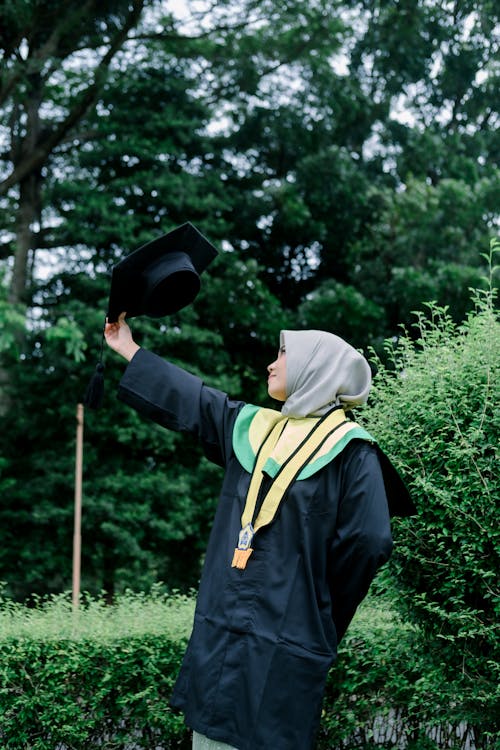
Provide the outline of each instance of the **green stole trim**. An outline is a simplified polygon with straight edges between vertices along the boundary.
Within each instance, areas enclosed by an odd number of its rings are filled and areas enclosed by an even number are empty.
[[[252,467],[252,474],[245,504],[241,519],[241,528],[237,547],[234,552],[232,567],[244,569],[252,552],[251,543],[258,530],[272,522],[290,486],[302,473],[312,461],[314,465],[313,473],[330,461],[347,444],[349,435],[360,434],[361,428],[346,418],[343,409],[335,409],[320,418],[313,418],[301,421],[293,420],[294,428],[298,424],[301,429],[295,437],[299,444],[286,447],[281,465],[274,461],[272,465],[275,470],[270,487],[265,496],[256,518],[255,512],[264,474],[268,474],[271,457],[289,420],[278,413],[264,414],[260,411],[260,417],[264,417],[260,429],[267,423],[270,427],[261,442]],[[248,446],[255,442],[256,435],[251,435],[251,421],[248,427]],[[318,459],[314,461],[326,444],[329,449]],[[242,421],[251,415],[247,412]],[[254,411],[253,418],[259,413]]]
[[[234,452],[241,466],[249,473],[253,471],[257,454],[264,438],[276,422],[281,422],[283,427],[287,420],[286,416],[275,410],[262,408],[247,403],[240,412],[234,425],[232,440]],[[363,428],[354,422],[349,422],[350,428],[328,451],[318,456],[312,457],[301,470],[295,480],[302,480],[310,477],[334,459],[346,446],[353,439],[362,439],[372,443],[377,441]],[[273,458],[269,456],[263,470],[273,479],[280,469],[280,464]],[[318,421],[318,417],[300,421],[307,422]]]

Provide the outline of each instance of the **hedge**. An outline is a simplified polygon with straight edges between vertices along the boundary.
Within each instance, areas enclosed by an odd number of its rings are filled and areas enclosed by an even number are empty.
[[[193,610],[193,600],[186,597],[161,598],[154,592],[149,598],[143,595],[126,596],[115,606],[107,606],[103,600],[87,600],[78,614],[74,614],[67,597],[56,597],[32,610],[4,600],[0,617],[0,747],[7,749],[53,750],[67,748],[154,748],[160,739],[168,748],[189,748],[189,743],[182,719],[168,709],[168,698],[180,663]]]
[[[3,600],[0,609],[0,746],[6,750],[86,750],[92,748],[139,750],[189,749],[190,735],[181,718],[168,708],[168,698],[180,663],[193,616],[194,598],[182,596],[163,596],[158,588],[148,595],[125,594],[112,606],[88,597],[75,617],[68,596],[57,596],[32,608]],[[477,749],[493,750],[493,738],[481,737],[481,727],[467,727],[457,705],[453,689],[429,666],[418,628],[402,621],[385,599],[371,597],[360,609],[342,646],[339,661],[329,676],[318,749],[381,747],[464,748],[472,738]]]

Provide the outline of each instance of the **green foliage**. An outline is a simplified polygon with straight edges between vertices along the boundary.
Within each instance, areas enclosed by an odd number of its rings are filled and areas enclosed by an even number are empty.
[[[384,317],[382,308],[366,298],[352,286],[344,285],[332,280],[324,282],[308,295],[298,310],[298,325],[302,328],[310,328],[330,331],[346,339],[354,346],[360,348],[366,345],[366,341],[374,341],[380,334],[380,328],[383,324]]]
[[[471,308],[468,286],[479,288],[483,262],[475,252],[498,219],[498,129],[494,127],[500,89],[495,61],[498,8],[488,0],[450,10],[428,2],[352,4],[334,0],[201,3],[187,27],[181,26],[164,2],[109,0],[87,4],[15,0],[0,7],[0,113],[1,117],[0,254],[3,299],[23,299],[22,308],[0,301],[0,524],[3,530],[0,573],[17,597],[68,589],[71,557],[75,410],[98,358],[112,265],[140,244],[189,219],[225,252],[203,277],[202,292],[192,308],[161,322],[133,321],[140,342],[234,396],[258,403],[266,401],[265,366],[272,358],[280,328],[303,324],[330,328],[363,348],[391,335],[431,298],[459,323]],[[221,475],[191,442],[143,422],[113,399],[123,365],[107,352],[105,409],[85,417],[84,482],[84,586],[94,593],[104,588],[111,594],[128,586],[147,587],[158,578],[183,587],[195,586]]]
[[[470,703],[463,696],[464,689],[470,697],[470,686],[465,675],[459,670],[449,676],[430,654],[425,630],[401,618],[389,593],[368,596],[359,609],[340,647],[338,661],[330,672],[325,696],[318,750],[345,747],[362,750],[377,747],[389,749],[405,746],[418,750],[435,750],[446,747],[461,750],[470,744],[479,750],[494,749],[500,736],[500,726],[491,711],[491,703],[486,703],[476,712],[470,710]],[[476,694],[484,700],[488,698],[478,686]]]
[[[454,324],[445,310],[430,304],[430,317],[418,314],[416,342],[404,333],[394,347],[393,341],[388,344],[389,365],[379,362],[373,403],[364,414],[369,428],[392,457],[404,476],[418,509],[418,516],[395,524],[396,550],[392,563],[400,591],[398,602],[420,624],[429,643],[434,663],[441,665],[451,681],[458,672],[462,677],[459,703],[470,716],[481,715],[485,731],[496,724],[500,711],[500,661],[498,619],[500,612],[499,572],[500,566],[500,531],[498,523],[500,482],[497,468],[500,424],[497,406],[500,395],[500,325],[494,305],[496,294],[490,285],[490,291],[474,292],[475,309],[461,326]],[[494,274],[493,262],[500,243],[493,241],[488,262]]]
[[[352,243],[349,251],[350,263],[349,281],[366,297],[385,309],[385,334],[395,334],[400,323],[410,327],[414,310],[423,310],[424,301],[433,300],[439,305],[447,306],[455,322],[461,322],[472,305],[469,292],[470,287],[480,287],[485,271],[482,261],[478,264],[477,248],[487,246],[490,231],[500,196],[498,189],[499,182],[497,174],[491,180],[485,179],[470,187],[463,179],[445,179],[434,185],[414,178],[407,180],[405,189],[394,195],[386,189],[372,192],[370,200],[374,205],[375,216],[368,233]]]
[[[33,597],[30,607],[7,598],[2,591],[0,602],[0,640],[5,641],[24,638],[39,641],[70,640],[85,641],[91,638],[104,641],[108,639],[168,634],[173,640],[183,643],[189,634],[194,610],[194,597],[175,592],[167,595],[163,584],[156,584],[147,593],[126,591],[115,596],[112,606],[104,596],[93,597],[87,593],[82,593],[76,612],[67,593],[43,597]]]
[[[105,590],[111,595],[128,587],[147,589],[157,580],[167,581],[171,587],[196,587],[209,531],[207,520],[213,516],[221,480],[221,470],[203,458],[201,448],[193,441],[149,423],[115,399],[115,390],[125,365],[112,351],[105,354],[105,408],[96,412],[86,410],[84,430],[82,534],[83,538],[82,587],[94,593]],[[76,403],[82,399],[94,362],[82,367],[62,348],[59,338],[45,338],[50,327],[32,334],[30,351],[11,370],[14,375],[10,405],[3,417],[0,518],[5,530],[0,557],[0,567],[10,594],[22,599],[37,594],[67,590],[71,584],[71,558],[75,461]],[[133,328],[138,341],[184,367],[188,358],[191,370],[203,377],[210,351],[211,384],[230,392],[239,388],[238,376],[233,374],[219,336],[194,323],[197,314],[191,309],[160,331],[152,321],[134,321]],[[91,326],[100,333],[98,312],[88,320],[80,318],[90,340],[92,335]],[[78,304],[69,304],[73,315]],[[34,405],[44,403],[43,410]]]
[[[61,317],[56,321],[54,325],[47,330],[46,336],[48,342],[56,341],[64,344],[66,356],[71,357],[76,363],[81,363],[85,358],[84,352],[87,346],[83,333],[74,320],[72,321],[65,317]]]
[[[0,607],[0,650],[2,665],[0,673],[0,738],[6,750],[53,750],[58,744],[78,750],[88,750],[101,744],[110,748],[190,748],[190,734],[181,717],[169,709],[168,702],[192,625],[194,598],[176,595],[166,596],[159,585],[148,594],[124,593],[110,606],[101,598],[83,597],[77,612],[64,594],[37,603],[31,609],[3,598]],[[421,629],[402,620],[386,598],[370,597],[360,608],[341,646],[338,661],[329,674],[317,750],[346,748],[395,747],[396,743],[415,748],[462,750],[467,740],[472,740],[477,750],[494,750],[495,736],[483,730],[483,716],[472,723],[459,698],[464,675],[459,674],[448,684],[441,671],[430,663]]]
[[[7,300],[6,287],[4,278],[4,274],[0,273],[0,354],[7,354],[14,355],[18,353],[19,343],[24,334],[26,325],[26,318],[24,308],[20,305],[14,305]]]
[[[0,650],[3,658],[0,679],[0,736],[4,749],[29,748],[33,750],[50,750],[59,745],[83,750],[104,743],[107,748],[121,748],[132,742],[136,748],[150,748],[161,740],[169,747],[189,748],[187,732],[180,717],[168,708],[168,699],[178,669],[193,613],[193,602],[183,597],[164,598],[158,589],[150,597],[125,595],[112,607],[107,607],[102,600],[86,599],[76,614],[72,612],[70,603],[62,596],[31,610],[4,601],[0,615]]]

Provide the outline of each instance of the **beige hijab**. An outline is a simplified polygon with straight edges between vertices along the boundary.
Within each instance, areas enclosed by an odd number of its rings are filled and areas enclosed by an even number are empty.
[[[280,342],[286,352],[286,390],[287,398],[282,408],[282,413],[291,417],[320,416],[335,406],[347,408],[358,406],[366,402],[371,384],[371,372],[367,360],[355,349],[341,338],[331,333],[315,330],[292,331],[282,330],[280,336]]]

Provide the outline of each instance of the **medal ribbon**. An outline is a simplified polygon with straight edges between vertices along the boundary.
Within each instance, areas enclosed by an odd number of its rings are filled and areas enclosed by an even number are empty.
[[[282,465],[273,480],[271,486],[266,494],[254,525],[252,521],[254,515],[260,488],[264,477],[263,468],[275,448],[288,420],[277,422],[266,436],[257,454],[243,513],[241,519],[241,528],[238,544],[233,556],[232,567],[244,569],[249,558],[253,551],[251,545],[253,537],[258,530],[272,522],[288,489],[303,468],[320,449],[326,440],[335,432],[335,443],[351,429],[357,427],[356,423],[346,420],[343,409],[334,409],[319,419],[310,431]]]

